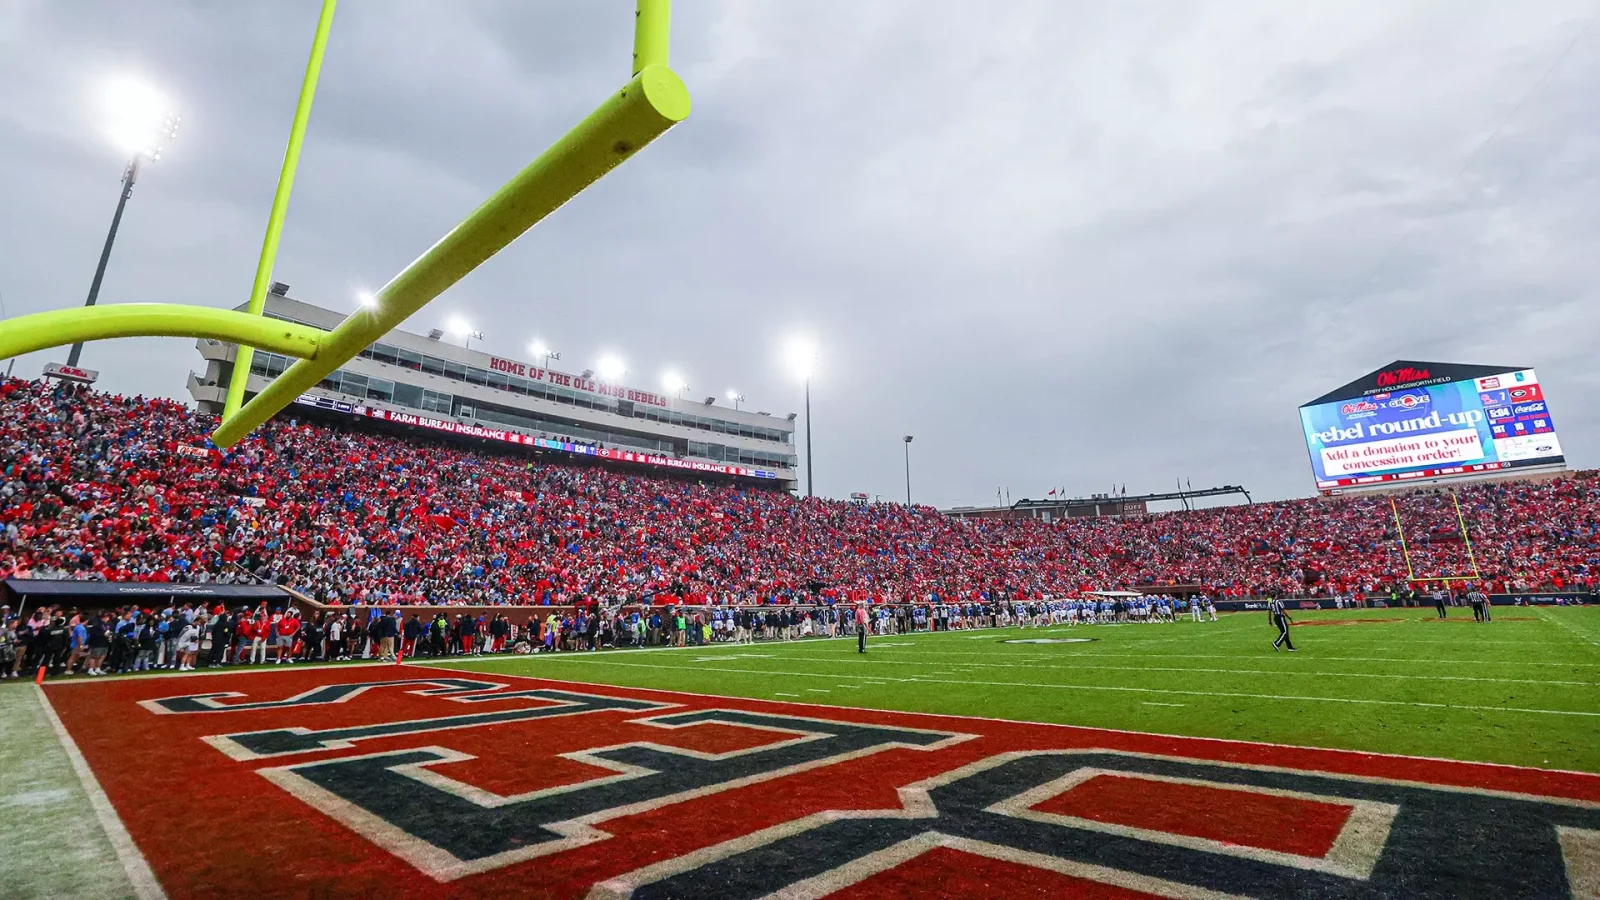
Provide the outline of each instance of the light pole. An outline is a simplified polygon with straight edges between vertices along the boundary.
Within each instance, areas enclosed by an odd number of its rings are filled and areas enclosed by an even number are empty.
[[[678,399],[682,399],[685,392],[690,386],[682,376],[672,371],[668,371],[663,375],[662,384],[667,393],[675,394]]]
[[[85,306],[90,307],[96,304],[111,252],[125,208],[137,179],[143,158],[157,160],[164,145],[175,137],[181,118],[165,112],[166,100],[149,85],[130,81],[113,84],[112,113],[117,120],[114,126],[118,143],[133,155],[122,176],[122,189],[90,287]],[[70,348],[67,366],[78,367],[83,345],[79,341]]]
[[[805,379],[805,395],[804,399],[806,431],[807,497],[814,497],[814,479],[812,441],[812,423],[810,409],[810,398],[809,393],[810,377],[808,373]]]
[[[909,469],[909,447],[913,439],[913,435],[905,435],[903,439],[905,451],[905,469],[906,491],[906,504],[908,508],[912,505]]]
[[[726,396],[729,401],[733,403],[736,411],[739,409],[739,404],[747,399],[746,397],[735,390],[730,389],[726,392]]]
[[[810,409],[810,381],[815,369],[817,354],[815,346],[806,338],[793,338],[789,343],[787,350],[788,362],[796,376],[804,380],[804,406],[806,441],[805,453],[806,461],[807,496],[814,497],[814,475],[812,445],[812,425]]]

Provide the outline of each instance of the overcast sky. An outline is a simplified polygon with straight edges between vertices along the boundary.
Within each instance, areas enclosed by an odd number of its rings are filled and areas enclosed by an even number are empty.
[[[778,364],[786,337],[806,332],[824,349],[813,391],[817,492],[904,494],[901,435],[912,434],[912,488],[919,502],[954,504],[1068,492],[1243,484],[1260,500],[1313,493],[1296,406],[1395,358],[1537,366],[1571,465],[1595,466],[1600,433],[1595,247],[1600,244],[1600,28],[1589,29],[1600,2],[1006,2],[677,2],[672,61],[694,98],[691,117],[409,320],[422,332],[459,313],[488,333],[487,350],[520,358],[530,337],[543,336],[575,371],[614,350],[646,389],[672,366],[703,396],[738,387],[755,410],[799,411],[801,388]],[[319,5],[316,1],[0,0],[0,293],[10,316],[82,304],[115,201],[124,160],[102,134],[97,92],[107,76],[137,72],[177,98],[183,133],[135,187],[100,299],[233,306],[246,300]],[[344,0],[337,14],[274,277],[306,301],[350,310],[360,289],[380,286],[628,77],[633,3]],[[109,389],[184,398],[185,373],[202,365],[191,340],[144,339],[90,344],[83,358]],[[16,373],[31,377],[65,350],[22,357]]]

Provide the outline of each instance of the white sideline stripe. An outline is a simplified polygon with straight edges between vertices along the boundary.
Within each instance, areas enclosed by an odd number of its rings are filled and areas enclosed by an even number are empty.
[[[1576,636],[1581,640],[1595,646],[1600,646],[1600,641],[1590,636],[1569,623],[1562,620],[1558,617],[1550,617],[1545,610],[1534,607],[1535,611],[1539,614],[1539,618],[1543,621],[1553,622]]]
[[[1142,701],[1142,705],[1166,707],[1186,707],[1187,704],[1150,701]]]
[[[901,709],[806,702],[802,700],[788,705],[812,706],[836,712],[854,710],[921,719],[932,718],[1004,723],[1128,735],[1135,735],[1211,743],[1304,750],[1309,749],[1336,756],[1355,756],[1367,761],[1375,757],[1416,760],[1454,765],[1484,766],[1493,768],[1556,773],[1592,778],[1595,772],[1477,760],[1339,748],[1319,747],[1315,745],[1202,736],[1169,732],[1159,732],[1011,718],[999,718],[947,712],[914,712]],[[609,688],[615,690],[754,702],[778,702],[750,696],[687,691],[656,687],[636,687],[601,681],[587,681],[567,677],[552,679],[541,676],[517,675],[519,677],[558,681],[565,684]],[[433,666],[416,664],[416,668],[437,668]]]
[[[1100,665],[1087,662],[1067,665],[1036,663],[965,663],[960,665],[978,668],[1004,668],[1162,672],[1190,672],[1200,674],[1230,674],[1284,676],[1381,678],[1415,680],[1420,676],[1409,674],[1333,672],[1319,669],[1311,671],[1277,670],[1226,669],[1191,667],[1167,667],[1132,665]],[[1501,678],[1480,676],[1431,675],[1425,676],[1428,680],[1439,680],[1588,687],[1600,687],[1600,681],[1579,681]],[[785,659],[809,663],[813,662],[858,665],[856,660],[794,654],[786,654]],[[926,663],[907,660],[877,660],[867,661],[872,664],[926,666]],[[955,672],[931,672],[932,675],[955,676]]]
[[[963,680],[920,678],[891,679],[895,681],[925,684],[941,684],[1104,691],[1206,697],[1221,697],[1302,702],[1320,702],[1444,709],[1592,717],[1600,717],[1600,711],[1590,711],[1436,703],[1419,701],[1396,701],[1375,699],[1203,691],[1117,686]],[[613,662],[602,659],[585,658],[578,661],[620,666],[685,671],[715,671],[753,675],[774,675],[836,679],[838,674],[754,670],[702,666],[689,670],[682,667],[644,663]]]
[[[100,824],[107,836],[139,900],[165,900],[166,895],[144,856],[132,839],[73,739],[67,731],[41,688],[34,686],[39,701],[78,777]]]

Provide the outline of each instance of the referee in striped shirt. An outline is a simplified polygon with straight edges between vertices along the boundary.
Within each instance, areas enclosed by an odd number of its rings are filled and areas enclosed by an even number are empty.
[[[1273,598],[1269,600],[1269,615],[1279,634],[1273,645],[1275,653],[1281,646],[1285,646],[1288,652],[1296,652],[1289,634],[1289,625],[1291,620],[1281,600]]]
[[[1474,584],[1465,597],[1471,606],[1475,622],[1481,623],[1489,622],[1489,597],[1482,591],[1481,586]]]

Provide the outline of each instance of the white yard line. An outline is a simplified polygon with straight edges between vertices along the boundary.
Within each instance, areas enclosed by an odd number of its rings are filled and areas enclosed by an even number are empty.
[[[139,900],[165,900],[166,895],[144,856],[132,839],[79,749],[51,705],[43,690],[35,687],[40,702],[88,797],[89,802],[119,859]]]
[[[1191,673],[1219,675],[1258,675],[1279,676],[1376,678],[1410,680],[1424,679],[1433,680],[1589,687],[1600,688],[1600,681],[1503,678],[1484,676],[1457,676],[1433,674],[1422,676],[1411,674],[1337,672],[1319,669],[1311,671],[1209,668],[1199,667],[1166,667],[1143,665],[1105,665],[1085,661],[1067,664],[1031,663],[963,663],[967,668],[1090,670]],[[856,660],[831,657],[786,654],[783,659],[808,663],[822,663],[858,665]],[[910,660],[894,660],[874,659],[871,664],[927,667],[927,663]],[[936,676],[955,676],[954,672],[929,672]]]
[[[1600,711],[1566,710],[1539,708],[1512,707],[1356,698],[1148,688],[1142,687],[1023,682],[952,680],[929,678],[908,678],[897,680],[922,684],[942,684],[989,687],[1007,687],[1136,693],[1215,698],[1234,698],[1297,702],[1322,702],[1346,704],[1388,706],[1587,717],[1600,717]],[[718,671],[746,675],[827,678],[837,678],[837,674],[701,667],[687,670],[680,666],[626,662],[587,658],[581,660],[618,666],[687,671]]]
[[[1299,750],[1314,749],[1322,753],[1367,760],[1376,757],[1419,760],[1449,764],[1460,764],[1528,771],[1553,772],[1591,778],[1595,773],[1570,769],[1532,767],[1519,764],[1340,748],[1317,747],[1312,745],[1206,736],[1168,732],[1158,732],[1012,718],[1001,718],[949,712],[913,712],[902,709],[806,702],[802,700],[794,704],[832,711],[854,709],[920,719],[947,719],[1010,723],[1049,728],[1058,728],[1127,734],[1256,747],[1275,747]],[[657,687],[631,687],[604,681],[586,681],[581,679],[563,678],[564,683],[597,687],[699,698],[709,698],[758,702],[775,702],[752,696],[677,690]],[[539,676],[518,676],[532,679]]]
[[[1176,703],[1172,703],[1152,701],[1142,701],[1142,705],[1164,707],[1186,707],[1188,704]]]
[[[1238,660],[1241,654],[1117,653],[1088,649],[1091,645],[1070,645],[1070,649],[1055,653],[1034,653],[1009,650],[997,651],[919,650],[917,655],[935,655],[1015,659],[1038,659],[1042,660],[1123,658],[1148,659],[1156,655],[1170,659],[1215,659]],[[1475,659],[1443,659],[1428,657],[1392,657],[1324,656],[1319,647],[1319,652],[1314,658],[1320,661],[1341,661],[1403,663],[1417,665],[1454,664],[1477,666],[1494,665],[1542,666],[1600,668],[1600,663]],[[946,663],[952,665],[979,665],[979,663]],[[794,658],[796,654],[784,654],[779,658]]]

